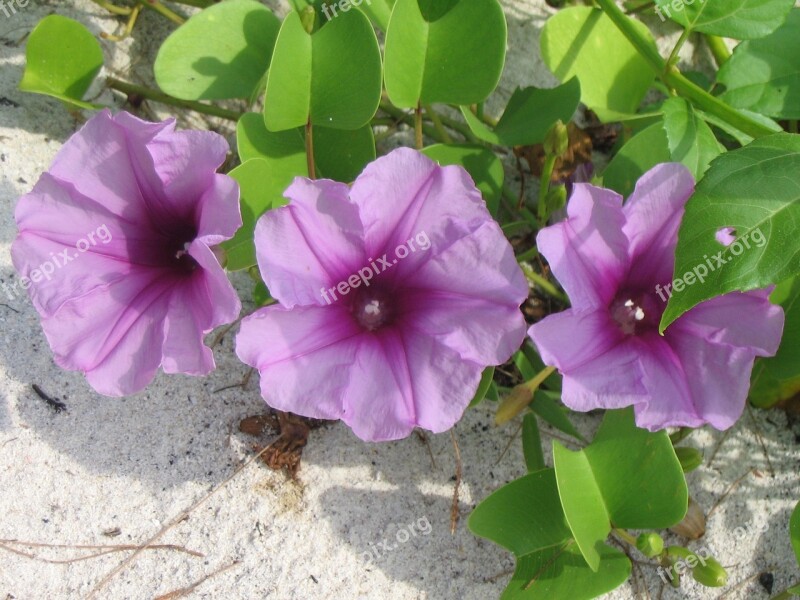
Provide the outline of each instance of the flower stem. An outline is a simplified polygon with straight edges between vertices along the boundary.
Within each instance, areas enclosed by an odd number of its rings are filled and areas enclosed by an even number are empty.
[[[683,46],[691,33],[691,29],[687,28],[682,31],[682,32],[676,44],[671,52],[669,57],[666,62],[667,67],[672,66],[677,63],[678,55],[679,51]]]
[[[528,280],[535,285],[539,287],[552,297],[566,304],[570,304],[566,295],[560,291],[549,281],[537,272],[531,267],[525,263],[520,263],[520,267]]]
[[[419,102],[415,110],[415,118],[414,122],[415,128],[415,144],[417,150],[422,150],[424,146],[423,133],[423,124],[422,107]]]
[[[619,528],[615,528],[614,531],[620,538],[630,545],[636,547],[636,542],[637,542],[636,538],[625,530]]]
[[[443,126],[442,121],[439,115],[434,111],[430,105],[426,105],[424,108],[426,113],[430,118],[440,138],[445,143],[452,143],[452,139]]]
[[[605,13],[628,39],[664,83],[681,95],[695,103],[701,109],[725,121],[742,132],[756,138],[775,133],[771,129],[736,110],[710,94],[686,78],[675,66],[668,67],[655,46],[634,26],[632,21],[617,6],[614,0],[595,0]]]
[[[138,3],[159,13],[163,16],[181,26],[185,21],[185,19],[166,7],[158,0],[138,0]]]
[[[108,0],[91,0],[96,4],[111,13],[120,16],[128,16],[132,13],[132,9],[127,7],[120,7],[115,5]]]
[[[186,5],[198,8],[207,8],[217,3],[217,0],[171,0],[173,3]]]
[[[192,101],[179,100],[157,90],[122,81],[116,78],[108,77],[105,84],[110,88],[121,92],[129,96],[137,96],[164,104],[183,108],[229,120],[236,121],[242,116],[242,113],[203,103]]]
[[[730,58],[731,53],[722,38],[714,35],[706,34],[704,37],[709,48],[719,68]]]
[[[313,128],[310,118],[305,127],[305,145],[307,158],[308,172],[309,179],[316,179],[316,171],[314,155],[313,132]]]
[[[547,216],[547,197],[553,172],[558,156],[554,155],[548,155],[545,160],[540,180],[538,203],[538,220],[543,227],[546,223]]]

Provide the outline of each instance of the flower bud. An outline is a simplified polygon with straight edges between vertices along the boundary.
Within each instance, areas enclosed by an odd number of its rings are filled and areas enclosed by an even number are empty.
[[[544,152],[548,156],[560,156],[564,154],[569,146],[569,137],[566,125],[559,119],[551,128],[546,135],[543,145]]]
[[[709,587],[721,587],[726,585],[728,576],[726,571],[715,558],[709,557],[699,561],[699,564],[692,569],[692,576],[699,584]]]
[[[638,550],[648,558],[652,558],[661,554],[664,548],[664,542],[659,534],[653,532],[649,533],[643,533],[639,535],[636,541],[636,546]]]

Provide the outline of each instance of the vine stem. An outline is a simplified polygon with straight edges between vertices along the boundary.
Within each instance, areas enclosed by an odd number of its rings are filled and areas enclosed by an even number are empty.
[[[433,109],[429,104],[424,107],[426,113],[430,118],[440,138],[446,143],[452,143],[452,139],[443,126],[442,121],[439,115]]]
[[[546,225],[547,213],[547,197],[553,172],[558,156],[556,155],[548,155],[545,160],[540,180],[538,203],[538,220],[542,226]]]
[[[316,179],[316,171],[314,155],[313,128],[310,118],[305,127],[305,142],[308,170],[308,175],[311,180]]]
[[[714,35],[706,34],[704,37],[709,48],[719,68],[732,56],[730,51],[722,38]]]
[[[683,76],[677,68],[667,65],[655,46],[634,26],[632,21],[617,6],[614,0],[595,0],[605,13],[626,37],[665,84],[684,97],[690,100],[703,110],[725,121],[742,132],[756,138],[775,133],[771,129],[747,116],[713,96]]]
[[[120,7],[115,5],[107,0],[90,0],[94,3],[111,13],[120,16],[128,16],[132,13],[132,9],[127,7]]]
[[[549,281],[524,262],[519,264],[528,281],[541,288],[552,297],[566,304],[569,304],[569,300],[565,294],[561,292]]]
[[[151,9],[177,24],[181,25],[185,23],[185,19],[166,7],[158,0],[137,0],[143,6]]]
[[[421,104],[418,104],[415,110],[415,118],[414,122],[415,126],[415,144],[417,150],[422,150],[424,146],[423,133],[423,123],[422,108]]]
[[[238,112],[199,102],[180,100],[172,97],[157,90],[130,83],[109,76],[106,81],[106,85],[110,88],[121,92],[129,96],[138,96],[164,104],[175,106],[233,121],[238,121],[242,114]]]

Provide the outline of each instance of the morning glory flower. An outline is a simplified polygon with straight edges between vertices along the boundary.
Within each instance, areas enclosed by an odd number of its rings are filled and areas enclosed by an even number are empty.
[[[260,370],[262,395],[271,407],[309,417],[344,421],[364,441],[382,441],[407,437],[416,426],[440,433],[456,424],[474,394],[485,366],[503,363],[520,346],[525,334],[525,323],[519,307],[529,290],[510,246],[467,173],[461,167],[441,167],[416,151],[400,148],[370,164],[351,187],[328,180],[296,179],[286,192],[289,205],[266,213],[257,224],[255,237],[259,267],[267,287],[280,304],[262,309],[245,319],[237,339],[237,353],[242,361]]]
[[[95,116],[62,147],[48,172],[43,174],[31,192],[19,199],[15,215],[19,233],[12,247],[12,258],[42,322],[45,334],[60,367],[84,372],[90,385],[101,394],[117,396],[135,393],[150,383],[160,365],[166,373],[206,374],[215,367],[212,351],[203,344],[203,335],[215,327],[236,320],[241,304],[214,252],[214,246],[231,237],[241,225],[236,182],[215,172],[225,159],[229,147],[223,137],[211,132],[174,131],[174,120],[151,124],[124,112],[114,116],[106,110]]]
[[[668,299],[666,287],[672,279],[677,233],[686,202],[694,190],[694,182],[688,170],[677,164],[663,164],[643,175],[627,204],[613,191],[579,183],[568,204],[568,219],[539,232],[536,243],[571,299],[572,308],[536,323],[528,330],[545,363],[555,367],[563,374],[563,402],[573,410],[612,409],[633,405],[638,426],[654,431],[669,426],[697,427],[707,423],[724,430],[734,424],[743,411],[755,356],[771,356],[778,350],[784,318],[782,309],[769,302],[767,290],[727,294],[702,303],[680,317],[660,336],[657,328]]]

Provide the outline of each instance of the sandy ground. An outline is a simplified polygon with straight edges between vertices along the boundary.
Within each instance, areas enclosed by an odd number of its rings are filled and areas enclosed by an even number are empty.
[[[490,599],[499,597],[514,561],[504,550],[469,534],[464,520],[475,504],[499,486],[525,473],[519,442],[502,454],[515,425],[499,430],[492,425],[492,407],[486,404],[469,413],[457,427],[464,464],[464,479],[459,499],[463,517],[454,536],[449,527],[455,463],[448,434],[431,437],[435,466],[418,438],[380,445],[362,443],[339,423],[313,431],[297,483],[253,463],[158,541],[174,547],[146,550],[112,578],[96,597],[150,599],[190,585],[228,566],[193,590],[192,598]],[[254,381],[247,390],[214,391],[241,381],[246,369],[234,358],[231,335],[215,350],[219,369],[207,379],[159,376],[146,392],[122,400],[98,397],[80,375],[56,368],[33,309],[25,296],[0,297],[0,539],[63,545],[141,544],[231,475],[260,441],[237,432],[238,420],[264,410]],[[781,413],[755,413],[727,435],[698,431],[689,442],[715,458],[688,477],[692,494],[707,511],[716,504],[705,537],[691,546],[711,548],[730,572],[731,587],[711,592],[686,582],[682,591],[662,590],[663,598],[768,598],[757,574],[773,573],[775,592],[800,579],[788,539],[787,524],[797,491],[797,439]],[[55,101],[15,90],[23,69],[25,35],[44,15],[55,12],[78,18],[95,32],[113,32],[119,24],[87,0],[34,2],[9,18],[0,17],[0,281],[16,284],[8,250],[16,232],[12,216],[16,198],[29,189],[79,123]],[[83,598],[131,552],[127,551],[76,562],[87,550],[14,546],[30,555],[14,554],[0,541],[0,600]],[[501,89],[490,106],[501,107],[516,85],[555,83],[538,58],[538,34],[549,11],[542,0],[505,0],[510,36],[510,53]],[[154,51],[170,28],[157,16],[147,13],[131,39],[119,45],[103,42],[109,71],[148,84]],[[32,383],[64,401],[68,411],[57,413],[31,391]],[[661,584],[652,567],[643,567],[651,597],[658,598]],[[708,56],[687,46],[682,57],[702,67]],[[643,588],[627,584],[608,597],[633,598]],[[575,420],[586,433],[597,427],[597,417],[583,416]],[[385,542],[396,547],[377,558],[364,558]],[[119,106],[121,100],[98,88],[98,100]],[[243,298],[250,294],[247,278],[236,277]],[[222,124],[195,122],[198,126],[217,127]]]

